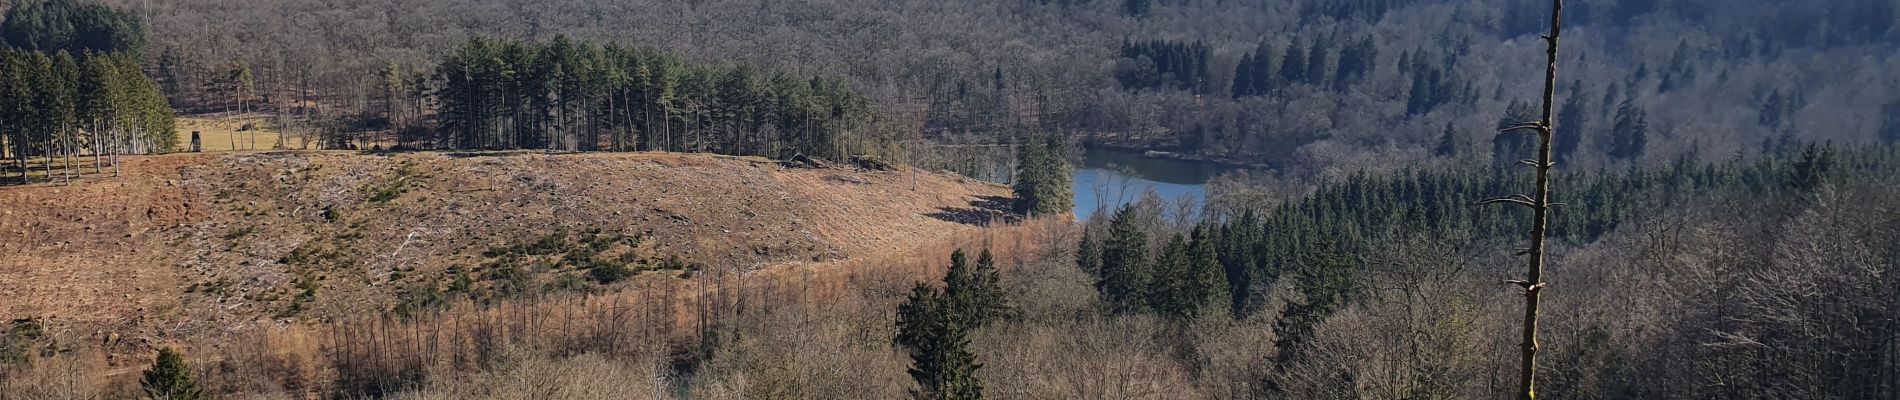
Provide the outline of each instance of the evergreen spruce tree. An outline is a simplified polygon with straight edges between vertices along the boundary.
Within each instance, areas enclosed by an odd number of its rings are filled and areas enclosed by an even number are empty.
[[[156,400],[194,400],[206,398],[204,390],[195,383],[181,355],[170,348],[160,349],[152,367],[143,374],[140,383],[147,395]]]
[[[1231,92],[1231,98],[1238,99],[1247,96],[1251,96],[1256,92],[1256,88],[1252,71],[1255,62],[1254,55],[1250,53],[1243,56],[1236,66],[1234,77],[1234,81]]]
[[[1536,118],[1535,112],[1530,104],[1522,101],[1513,101],[1507,108],[1506,113],[1498,120],[1498,128],[1502,131],[1493,138],[1493,164],[1500,167],[1514,165],[1520,160],[1531,156],[1537,151],[1538,139],[1537,135],[1520,130],[1507,130],[1504,129]]]
[[[1157,313],[1174,320],[1184,320],[1191,319],[1195,312],[1194,286],[1188,272],[1188,259],[1186,240],[1177,233],[1171,237],[1153,262],[1152,278],[1146,291],[1148,296],[1147,304]]]
[[[1190,318],[1206,315],[1225,314],[1228,306],[1232,301],[1233,295],[1229,289],[1229,283],[1223,266],[1218,257],[1218,230],[1210,225],[1197,226],[1191,234],[1186,257],[1188,275],[1194,288],[1188,297],[1195,302],[1190,309],[1194,311]]]
[[[1021,145],[1017,152],[1017,172],[1012,187],[1015,199],[1013,208],[1016,213],[1026,215],[1036,215],[1043,209],[1040,196],[1042,187],[1049,181],[1048,152],[1043,141],[1032,138]]]
[[[1013,208],[1016,213],[1031,216],[1059,215],[1071,212],[1073,208],[1072,183],[1067,151],[1070,146],[1064,134],[1052,133],[1030,138],[1018,151],[1016,182],[1012,185],[1015,198]]]
[[[1886,104],[1883,108],[1883,114],[1880,137],[1885,143],[1891,144],[1900,143],[1900,97]]]
[[[1077,266],[1080,270],[1093,276],[1099,277],[1101,270],[1101,241],[1095,237],[1095,230],[1084,227],[1082,237],[1078,243],[1076,262]]]
[[[1614,158],[1622,160],[1630,160],[1640,157],[1644,152],[1647,142],[1647,132],[1648,128],[1645,112],[1633,104],[1631,100],[1626,99],[1618,108],[1612,131],[1610,147],[1608,153]]]
[[[1441,134],[1436,145],[1435,152],[1439,157],[1455,157],[1459,154],[1460,140],[1454,128],[1453,124],[1448,122]]]
[[[1289,45],[1281,59],[1279,74],[1279,82],[1289,85],[1296,82],[1303,80],[1308,72],[1303,68],[1307,67],[1307,55],[1305,51],[1297,41],[1296,41]]]
[[[1102,246],[1102,256],[1101,273],[1098,279],[1097,288],[1106,304],[1116,313],[1133,313],[1144,309],[1151,273],[1147,257],[1147,227],[1137,226],[1134,220],[1135,209],[1131,206],[1125,206],[1117,212],[1111,220],[1107,239]]]
[[[1581,146],[1583,132],[1586,132],[1587,115],[1586,111],[1588,107],[1586,103],[1589,95],[1582,90],[1582,83],[1579,79],[1571,85],[1572,89],[1564,103],[1563,109],[1558,115],[1556,121],[1557,126],[1572,133],[1555,137],[1554,149],[1556,157],[1566,159],[1574,156]]]
[[[958,249],[951,255],[951,265],[945,276],[945,290],[939,291],[922,282],[917,283],[906,300],[897,309],[897,335],[894,342],[906,350],[913,362],[907,372],[920,387],[911,393],[914,398],[953,400],[980,399],[982,387],[976,373],[982,366],[969,350],[968,333],[1000,318],[1006,304],[992,256],[986,249],[972,267],[964,252]]]
[[[1274,49],[1263,41],[1257,45],[1254,51],[1254,62],[1249,73],[1252,75],[1253,88],[1252,95],[1263,96],[1272,92],[1278,85],[1275,79]]]
[[[946,307],[962,320],[963,326],[973,329],[980,328],[998,319],[1006,312],[1007,304],[993,256],[988,249],[983,250],[975,264],[969,263],[965,252],[960,249],[952,253],[950,267],[946,270],[944,296],[946,300]]]

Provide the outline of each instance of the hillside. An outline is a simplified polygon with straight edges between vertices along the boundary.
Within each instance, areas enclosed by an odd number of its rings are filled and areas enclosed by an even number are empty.
[[[559,291],[605,292],[641,279],[677,279],[698,270],[755,271],[780,265],[858,259],[875,251],[930,246],[964,232],[981,231],[977,224],[1008,188],[947,174],[843,168],[792,169],[764,159],[663,153],[579,154],[465,154],[411,153],[375,155],[335,152],[273,152],[176,155],[126,158],[123,178],[86,179],[70,186],[35,186],[0,189],[0,236],[0,318],[40,317],[55,327],[77,327],[103,341],[115,337],[162,340],[229,332],[261,321],[311,322],[442,303],[461,296],[480,302]]]

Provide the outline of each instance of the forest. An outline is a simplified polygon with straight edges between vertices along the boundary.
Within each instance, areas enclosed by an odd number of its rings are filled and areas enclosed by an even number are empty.
[[[1890,399],[1900,397],[1900,0],[1714,2],[1688,0],[215,1],[29,0],[0,5],[0,135],[19,182],[29,187],[34,164],[48,181],[102,158],[180,151],[173,114],[268,114],[277,128],[365,157],[488,151],[717,153],[724,158],[651,161],[659,169],[746,159],[717,192],[737,192],[794,168],[819,170],[813,182],[868,191],[851,198],[871,203],[918,191],[919,172],[990,187],[997,195],[944,195],[960,207],[940,207],[927,218],[977,232],[922,248],[892,248],[879,231],[837,229],[879,247],[880,256],[839,260],[808,240],[823,225],[796,216],[717,208],[744,226],[715,226],[665,207],[701,207],[671,186],[627,197],[682,201],[638,209],[639,217],[574,203],[524,196],[480,225],[541,214],[655,222],[703,230],[683,244],[723,248],[719,238],[760,236],[783,242],[738,249],[755,258],[792,257],[781,264],[685,261],[646,253],[641,235],[602,233],[602,228],[519,232],[514,242],[464,246],[446,271],[421,271],[377,254],[351,254],[369,225],[395,224],[379,211],[517,184],[538,196],[577,188],[569,178],[494,174],[482,185],[430,174],[409,161],[343,168],[348,186],[287,213],[271,213],[277,199],[230,200],[255,187],[204,189],[214,203],[249,218],[284,217],[333,231],[319,241],[238,248],[252,228],[200,227],[170,244],[252,258],[295,290],[225,297],[210,305],[214,319],[226,318],[226,301],[292,305],[257,318],[262,334],[140,349],[136,378],[84,366],[85,348],[45,331],[36,317],[16,318],[0,333],[0,398],[1675,398]],[[1200,201],[1147,193],[1138,202],[1077,211],[1073,173],[1080,154],[1096,146],[1155,152],[1246,168],[1213,179]],[[319,291],[359,270],[395,303],[357,302],[372,313],[318,317]],[[874,204],[805,208],[838,214],[813,220],[922,218],[867,214]],[[558,161],[510,152],[480,161],[480,171]],[[271,170],[265,187],[293,187],[321,168]],[[579,176],[606,181],[619,159],[581,159]],[[226,290],[226,276],[184,289],[187,296]],[[242,154],[219,165],[262,165],[268,157]],[[876,186],[908,175],[909,191]]]
[[[473,0],[311,4],[263,0],[236,5],[207,0],[152,2],[113,0],[109,3],[141,17],[154,33],[144,54],[180,109],[217,110],[234,101],[229,84],[232,66],[243,65],[255,76],[254,105],[316,119],[290,121],[315,134],[356,135],[389,131],[386,125],[320,122],[379,120],[397,104],[422,101],[428,90],[397,96],[386,94],[387,71],[399,71],[409,78],[432,75],[438,62],[473,36],[539,42],[563,35],[574,42],[657,48],[696,65],[743,65],[761,73],[848,80],[873,111],[857,130],[888,148],[880,152],[924,161],[949,150],[933,144],[1020,144],[1024,132],[1061,130],[1085,144],[1162,150],[1253,165],[1277,165],[1318,174],[1394,168],[1393,159],[1454,165],[1465,161],[1438,155],[1443,131],[1456,134],[1455,148],[1482,158],[1491,148],[1488,128],[1513,103],[1533,101],[1537,63],[1529,62],[1545,2],[1530,0],[1287,1],[974,1],[638,2]],[[1896,136],[1896,118],[1891,45],[1898,8],[1892,0],[1753,2],[1717,6],[1698,1],[1579,0],[1568,2],[1570,36],[1561,108],[1574,109],[1577,149],[1569,164],[1588,168],[1664,164],[1692,151],[1712,162],[1790,131],[1805,141],[1867,142]],[[1644,150],[1618,149],[1609,136],[1624,105],[1646,115],[1650,133]]]
[[[714,67],[685,64],[675,56],[650,48],[634,49],[575,42],[558,35],[546,44],[472,39],[439,62],[434,76],[442,85],[429,96],[437,107],[435,137],[399,137],[400,144],[426,148],[492,148],[633,151],[689,151],[776,157],[797,152],[838,160],[849,156],[846,133],[864,128],[869,119],[866,100],[840,80],[757,71],[748,66]],[[396,70],[391,70],[385,92],[394,99],[415,92]],[[421,115],[426,111],[416,102],[413,106],[392,104],[388,115]],[[858,141],[857,148],[876,146]]]
[[[146,39],[138,18],[95,4],[80,4],[68,1],[27,2],[8,11],[8,18],[0,26],[0,94],[0,139],[4,139],[6,159],[12,160],[13,183],[28,182],[28,158],[42,158],[43,177],[75,175],[76,157],[89,156],[97,173],[104,157],[122,154],[162,153],[177,149],[173,125],[173,111],[160,88],[145,72],[139,54]],[[54,172],[54,159],[64,159],[62,172]]]

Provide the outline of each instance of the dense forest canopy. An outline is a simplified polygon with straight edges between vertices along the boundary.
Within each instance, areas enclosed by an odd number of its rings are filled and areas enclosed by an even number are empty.
[[[863,97],[839,80],[759,71],[744,65],[725,67],[689,64],[666,52],[572,41],[562,35],[544,43],[472,39],[438,62],[434,77],[441,86],[430,95],[438,106],[436,136],[403,138],[406,143],[439,148],[535,148],[574,150],[629,150],[698,151],[775,157],[798,153],[840,158],[852,154],[847,147],[876,148],[871,142],[848,143],[847,132],[864,127],[870,110]],[[383,90],[391,99],[416,92],[395,74]]]
[[[148,42],[144,22],[136,15],[100,4],[75,0],[23,0],[15,3],[6,11],[5,24],[0,24],[0,40],[10,47],[34,51],[56,52],[63,51],[74,54],[89,52],[107,53],[120,52],[139,54]]]
[[[20,182],[27,182],[28,157],[42,157],[46,176],[52,176],[53,159],[65,157],[66,175],[71,176],[75,156],[90,155],[95,170],[100,170],[102,154],[168,152],[176,149],[173,113],[165,93],[145,71],[139,53],[148,39],[139,17],[98,4],[80,3],[70,0],[23,1],[6,10],[4,20],[0,20],[0,141],[4,141],[4,152]]]
[[[761,71],[849,78],[878,112],[867,128],[897,141],[929,138],[947,142],[1016,143],[1028,128],[1069,132],[1085,143],[1149,147],[1246,162],[1296,165],[1313,172],[1393,167],[1392,159],[1459,161],[1435,155],[1448,125],[1467,157],[1486,158],[1489,126],[1511,104],[1532,97],[1537,63],[1528,59],[1549,4],[1530,0],[1291,1],[1283,0],[1157,2],[1091,1],[799,1],[638,2],[473,0],[329,3],[118,0],[111,2],[148,19],[157,36],[149,55],[166,59],[156,75],[186,98],[204,100],[227,65],[240,60],[256,71],[260,95],[283,101],[302,91],[325,99],[314,111],[330,115],[387,114],[377,74],[391,64],[422,72],[472,36],[544,41],[561,34],[582,42],[657,46],[694,63],[735,61]],[[1897,17],[1894,0],[1742,2],[1582,0],[1568,2],[1563,109],[1575,108],[1577,139],[1568,165],[1659,164],[1696,148],[1703,157],[1722,156],[1789,131],[1806,140],[1871,141],[1894,129],[1876,123],[1896,100],[1892,45]],[[1647,113],[1648,143],[1641,151],[1613,144],[1618,110]],[[1206,50],[1131,52],[1124,47],[1203,44]]]

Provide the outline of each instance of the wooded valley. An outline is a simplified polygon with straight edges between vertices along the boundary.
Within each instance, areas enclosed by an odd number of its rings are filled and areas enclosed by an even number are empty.
[[[1900,45],[1900,0],[1771,1],[1619,0],[608,0],[0,1],[0,356],[0,399],[197,398],[586,399],[604,398],[1231,399],[1892,399],[1900,396]],[[1101,149],[1222,168],[1183,197],[1135,187],[1136,169],[1082,163]],[[1118,189],[1079,180],[1084,168],[1127,176]],[[1132,201],[1080,202],[1084,190],[1119,190]],[[205,120],[239,127],[199,138]]]

